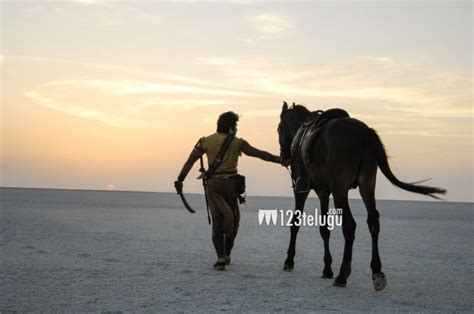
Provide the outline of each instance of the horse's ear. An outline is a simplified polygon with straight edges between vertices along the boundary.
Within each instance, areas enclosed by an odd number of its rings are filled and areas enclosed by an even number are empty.
[[[293,101],[292,108],[294,108],[296,104],[295,105],[295,101],[294,103]]]
[[[283,102],[282,112],[284,112],[288,110],[288,105],[286,101]]]

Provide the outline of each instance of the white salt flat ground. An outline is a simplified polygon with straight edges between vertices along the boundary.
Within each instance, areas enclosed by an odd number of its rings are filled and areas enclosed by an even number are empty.
[[[333,287],[332,280],[321,279],[323,247],[318,228],[304,227],[299,233],[295,270],[289,273],[281,271],[289,239],[289,228],[257,226],[257,208],[292,208],[293,203],[291,198],[249,198],[247,207],[242,207],[242,222],[233,257],[233,264],[224,272],[216,272],[211,268],[215,259],[201,195],[190,196],[189,201],[199,210],[194,216],[186,212],[177,196],[172,194],[8,189],[2,188],[1,194],[0,231],[0,311],[60,311],[75,312],[94,311],[155,312],[252,311],[256,312],[291,311],[357,311],[364,312],[397,311],[422,312],[473,311],[473,206],[468,203],[378,201],[381,214],[380,251],[389,286],[382,292],[374,291],[370,277],[370,237],[365,221],[365,210],[359,200],[350,202],[358,224],[351,276],[346,288]],[[341,261],[343,240],[341,229],[332,232],[331,244],[334,261],[333,270],[337,273]],[[317,199],[307,202],[307,210],[318,206]]]

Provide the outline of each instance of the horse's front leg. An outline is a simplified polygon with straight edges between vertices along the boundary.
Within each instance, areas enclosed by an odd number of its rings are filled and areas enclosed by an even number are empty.
[[[289,247],[287,253],[287,258],[285,261],[283,269],[288,271],[294,269],[294,262],[295,250],[297,234],[299,230],[299,226],[295,225],[295,223],[298,219],[298,215],[293,215],[292,224],[290,228],[291,233]],[[308,195],[308,191],[303,193],[295,193],[295,212],[299,210],[302,213],[304,209],[304,205]]]
[[[322,278],[333,278],[333,272],[331,266],[332,262],[332,258],[329,245],[330,233],[327,223],[320,227],[320,233],[322,238],[324,242],[324,269],[322,273]],[[326,217],[325,221],[327,221],[327,216],[329,205],[329,197],[330,193],[325,190],[319,190],[316,192],[320,201],[321,215]]]

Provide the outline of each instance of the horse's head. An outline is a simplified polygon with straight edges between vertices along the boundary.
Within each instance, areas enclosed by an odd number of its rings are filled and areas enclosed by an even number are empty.
[[[291,157],[291,145],[295,134],[301,125],[306,119],[310,112],[308,109],[301,105],[295,105],[295,102],[290,108],[286,101],[283,104],[282,111],[280,117],[280,122],[278,126],[278,130],[280,147],[280,155],[282,159],[287,159]]]

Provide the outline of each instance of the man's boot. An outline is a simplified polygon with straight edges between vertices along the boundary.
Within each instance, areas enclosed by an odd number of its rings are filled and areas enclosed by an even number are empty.
[[[230,265],[231,259],[231,252],[234,245],[234,241],[236,237],[236,234],[234,234],[226,238],[226,244],[225,242],[226,247],[225,252],[226,265]]]
[[[221,271],[225,270],[226,264],[226,257],[224,256],[219,256],[217,260],[214,265],[214,269],[217,270],[221,270]]]
[[[222,234],[213,234],[212,238],[218,258],[215,264],[214,265],[214,269],[219,270],[225,270],[226,263],[225,252],[225,234],[220,233]]]

